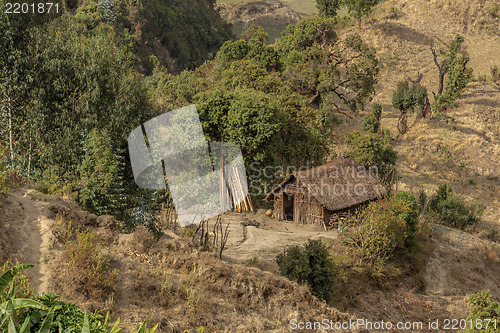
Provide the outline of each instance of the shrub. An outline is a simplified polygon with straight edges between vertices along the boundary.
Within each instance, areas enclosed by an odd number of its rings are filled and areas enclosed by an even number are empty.
[[[22,181],[22,177],[12,170],[8,170],[8,169],[4,161],[5,161],[7,154],[7,146],[0,141],[0,195],[5,195],[9,191],[17,187]]]
[[[246,25],[243,29],[243,34],[242,32],[241,38],[247,41],[249,41],[253,39],[256,39],[263,44],[267,43],[269,41],[269,37],[267,31],[266,33],[265,29],[260,26],[252,24],[248,25]]]
[[[439,187],[430,204],[430,209],[447,225],[461,229],[465,229],[468,225],[474,225],[480,221],[480,218],[484,210],[484,206],[481,204],[467,204],[464,199],[457,195],[453,194],[451,187],[447,184],[443,182]]]
[[[389,183],[394,176],[395,169],[394,168],[397,156],[397,154],[387,140],[381,139],[379,136],[372,133],[366,134],[355,131],[350,134],[350,137],[348,143],[349,148],[348,155],[358,163],[366,167],[376,167],[382,182]]]
[[[113,215],[118,215],[124,210],[124,206],[126,199],[124,195],[123,182],[120,175],[121,165],[121,157],[113,152],[111,137],[107,133],[106,131],[98,132],[94,129],[90,134],[84,146],[85,156],[80,167],[81,187],[79,198],[83,208],[98,215],[108,214]]]
[[[374,264],[380,264],[391,258],[398,249],[404,249],[407,242],[406,234],[408,229],[407,224],[404,218],[405,214],[412,217],[412,212],[407,203],[403,200],[390,197],[385,199],[370,203],[367,208],[362,211],[352,218],[351,223],[353,226],[347,233],[343,234],[343,243],[348,246],[354,248],[360,256],[362,261]]]
[[[9,292],[8,288],[0,292],[0,305],[6,301],[11,298],[28,298],[32,296],[33,292],[31,285],[31,278],[21,272],[19,272],[13,276],[13,285],[14,287],[9,298],[8,296]],[[8,259],[0,268],[0,277],[6,272],[21,264],[17,259]]]
[[[440,108],[445,109],[448,107],[454,107],[456,103],[455,102],[469,81],[471,80],[473,71],[467,65],[470,59],[469,54],[463,49],[464,38],[458,34],[450,44],[448,49],[444,54],[446,58],[443,63],[446,69],[446,76],[444,77],[444,89],[442,93],[440,91],[436,96],[435,104]]]
[[[372,112],[369,114],[365,116],[362,126],[362,129],[371,133],[378,133],[380,129],[380,121],[381,117],[382,109],[381,105],[377,103],[374,103],[372,108]]]
[[[415,107],[423,105],[423,102],[427,96],[427,89],[420,85],[415,85],[410,87],[408,81],[400,81],[398,83],[396,91],[393,93],[392,102],[393,107],[403,112],[407,112],[408,111],[413,112]]]
[[[401,203],[403,210],[397,207],[395,213],[400,217],[406,222],[406,237],[405,244],[408,249],[416,245],[416,236],[418,229],[418,217],[420,213],[420,207],[418,203],[414,194],[407,192],[397,192],[395,199]]]
[[[50,308],[55,307],[55,309],[52,325],[50,329],[50,333],[55,333],[60,332],[59,327],[61,327],[63,331],[69,330],[75,332],[81,332],[81,330],[83,325],[85,312],[76,305],[71,303],[62,302],[57,300],[58,296],[52,293],[45,293],[42,295],[38,295],[32,298],[35,300]],[[88,314],[90,332],[95,333],[106,333],[108,332],[102,324],[103,316],[97,313]],[[43,321],[39,321],[31,327],[31,332],[38,332]],[[24,317],[37,315],[38,310],[33,309],[29,309],[26,313]]]
[[[491,332],[491,333],[498,332],[500,321],[500,303],[491,301],[492,296],[487,289],[480,292],[469,296],[469,304],[471,304],[471,309],[467,321],[467,329],[459,331],[463,333],[482,332],[486,333]]]
[[[276,261],[278,264],[280,274],[293,281],[308,285],[312,294],[316,296],[321,300],[330,301],[334,293],[336,282],[336,271],[333,262],[330,257],[328,249],[321,241],[315,240],[309,240],[307,244],[303,247],[297,245],[289,247],[281,254],[277,257]]]
[[[116,270],[111,271],[108,267],[109,262],[102,254],[99,248],[101,241],[96,235],[89,231],[78,232],[75,240],[70,241],[65,244],[65,256],[67,263],[67,270],[66,279],[69,287],[74,287],[74,291],[76,291],[89,299],[103,301],[107,298],[113,295],[115,286]]]

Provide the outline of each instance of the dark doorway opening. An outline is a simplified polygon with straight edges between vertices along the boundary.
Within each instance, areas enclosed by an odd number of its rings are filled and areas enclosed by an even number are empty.
[[[284,193],[283,194],[283,214],[285,218],[285,220],[292,221],[293,221],[294,209],[294,194]]]

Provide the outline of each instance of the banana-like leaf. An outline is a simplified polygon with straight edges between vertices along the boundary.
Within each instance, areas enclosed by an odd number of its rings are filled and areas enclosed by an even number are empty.
[[[140,326],[136,332],[137,333],[146,333],[146,322],[143,322]]]
[[[90,333],[89,321],[87,313],[85,313],[84,316],[84,321],[81,333]]]
[[[9,290],[7,295],[7,299],[9,299],[13,298],[14,290],[14,283],[13,279],[10,283],[10,285]]]
[[[48,309],[46,306],[39,302],[34,300],[22,298],[16,298],[0,304],[0,315],[4,315],[4,314],[8,313],[8,306],[9,302],[11,302],[14,309],[14,310],[25,307],[33,308],[42,310],[46,310]]]
[[[0,329],[6,324],[10,317],[11,316],[5,316],[5,318],[0,317],[0,320],[2,320],[0,323]]]
[[[110,313],[111,312],[107,311],[105,318],[104,324],[103,325],[107,332],[109,330],[110,314]]]
[[[117,328],[120,322],[120,318],[118,317],[116,321],[115,322],[115,323],[109,332],[110,333],[120,333],[122,330],[122,328]]]
[[[148,332],[150,333],[154,333],[158,327],[159,325],[159,323],[158,323]]]
[[[25,320],[21,328],[19,333],[30,333],[31,323],[30,324],[31,318],[29,315]]]
[[[21,264],[15,266],[4,273],[0,276],[0,294],[7,286],[12,280],[15,275],[16,275],[22,270],[29,268],[34,267],[34,265],[26,264]]]
[[[53,321],[54,313],[56,309],[55,305],[54,307],[51,308],[41,325],[40,330],[39,328],[38,333],[49,333],[51,329]]]
[[[10,316],[9,321],[8,329],[8,333],[17,333],[17,332],[12,316]]]
[[[6,305],[5,312],[1,314],[3,314],[7,315],[3,319],[0,315],[0,319],[2,319],[2,321],[0,325],[0,330],[5,324],[9,323],[9,327],[10,325],[10,320],[14,314],[14,307],[12,301],[13,300],[9,300],[5,303]]]

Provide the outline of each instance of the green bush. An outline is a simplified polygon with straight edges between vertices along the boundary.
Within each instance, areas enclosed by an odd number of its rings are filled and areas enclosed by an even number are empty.
[[[348,143],[349,148],[348,155],[358,163],[368,168],[375,167],[377,168],[379,178],[385,183],[389,183],[394,176],[395,168],[394,168],[397,157],[397,154],[387,140],[381,139],[379,136],[372,133],[367,134],[355,131],[350,134],[350,137]]]
[[[106,131],[99,132],[94,129],[90,134],[84,146],[85,156],[80,168],[81,185],[81,189],[79,193],[79,200],[83,208],[98,215],[109,214],[118,216],[124,209],[126,199],[123,190],[123,181],[120,175],[121,165],[121,157],[113,152],[111,138]]]
[[[76,305],[71,303],[67,303],[57,300],[58,296],[52,293],[45,293],[42,295],[38,295],[32,298],[50,308],[55,307],[55,309],[52,325],[50,329],[50,333],[55,333],[60,332],[59,327],[63,330],[71,330],[74,332],[80,332],[83,325],[85,312]],[[90,332],[95,333],[109,333],[103,326],[103,316],[97,313],[88,314]],[[22,319],[28,316],[36,316],[38,311],[34,309],[28,309]],[[41,320],[31,327],[31,332],[37,332],[41,326]],[[48,311],[45,311],[40,314],[44,315]]]
[[[396,207],[396,214],[402,218],[406,223],[406,238],[405,243],[407,248],[415,247],[416,241],[416,236],[418,229],[418,217],[421,211],[419,203],[418,203],[414,194],[407,192],[397,192],[395,198],[398,201],[403,204],[403,209]]]
[[[406,195],[401,195],[402,199],[398,199],[391,197],[385,199],[370,203],[367,208],[362,211],[352,218],[350,222],[352,226],[346,234],[344,232],[342,241],[346,246],[351,247],[359,254],[362,261],[377,265],[383,263],[392,258],[398,249],[404,249],[408,241],[407,236],[408,227],[404,217],[413,217],[413,212],[409,204],[405,200]]]
[[[321,241],[315,240],[309,240],[307,244],[303,247],[297,245],[287,248],[284,253],[279,255],[276,260],[278,264],[280,274],[291,280],[299,283],[308,285],[312,294],[316,296],[321,300],[330,301],[333,296],[335,288],[337,272],[331,259],[327,247]]]
[[[464,199],[457,195],[453,194],[451,187],[447,184],[443,183],[439,187],[435,195],[431,200],[429,208],[446,224],[455,228],[464,229],[468,226],[477,224],[480,220],[480,218],[484,210],[484,206],[481,204],[467,204]]]
[[[0,304],[5,302],[11,298],[28,298],[32,296],[33,292],[31,286],[31,278],[21,272],[18,273],[13,276],[13,288],[12,292],[6,289],[0,292]],[[0,276],[6,272],[21,264],[17,259],[8,259],[0,268]]]
[[[243,34],[242,32],[241,38],[247,41],[249,41],[253,39],[257,39],[259,41],[263,44],[267,43],[269,41],[269,37],[268,34],[263,27],[257,25],[251,24],[250,25],[246,25],[243,29]]]
[[[415,85],[410,87],[408,81],[400,81],[397,86],[396,90],[393,94],[392,100],[392,104],[394,108],[404,112],[408,111],[413,112],[415,107],[423,105],[423,101],[427,95],[427,89],[420,85]]]
[[[5,162],[7,154],[7,145],[0,142],[0,195],[4,195],[10,190],[15,188],[22,182],[22,178],[13,170],[8,170],[7,166]]]
[[[500,332],[500,303],[491,301],[492,296],[487,289],[469,296],[469,304],[471,304],[471,309],[467,321],[468,325],[467,329],[459,331],[461,333],[471,333],[475,332],[490,333],[496,333]]]
[[[372,112],[371,113],[366,115],[363,122],[362,127],[363,130],[372,133],[377,134],[380,130],[380,121],[381,117],[382,109],[381,105],[377,103],[374,103],[372,108]]]

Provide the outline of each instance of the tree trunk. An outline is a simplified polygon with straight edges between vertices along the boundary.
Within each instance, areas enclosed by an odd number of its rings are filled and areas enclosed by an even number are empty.
[[[13,144],[12,122],[12,113],[10,96],[7,95],[8,110],[9,136],[9,147],[10,151],[11,167],[15,166],[14,165],[14,161]]]
[[[437,95],[438,95],[442,94],[444,85],[444,77],[447,72],[449,68],[449,64],[447,64],[445,60],[440,64],[438,60],[438,57],[435,50],[431,47],[431,51],[433,55],[433,59],[435,64],[438,69],[439,73],[439,87]]]
[[[438,94],[442,94],[444,85],[444,79],[445,73],[442,69],[442,67],[438,67],[439,71],[439,86],[437,95]]]
[[[29,183],[30,179],[31,164],[32,146],[32,131],[30,131],[29,146],[28,158],[27,175],[27,180]]]

